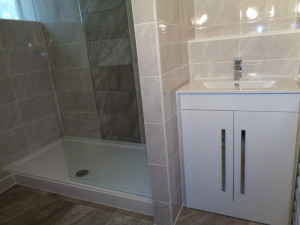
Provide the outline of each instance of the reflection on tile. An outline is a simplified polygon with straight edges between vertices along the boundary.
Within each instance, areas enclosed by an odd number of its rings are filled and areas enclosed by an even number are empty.
[[[181,26],[172,25],[168,24],[159,24],[158,27],[158,31],[160,47],[161,72],[163,74],[164,74],[173,70],[181,66],[182,66],[183,62],[182,55],[182,39]]]
[[[181,18],[177,15],[180,15],[180,0],[157,0],[156,2],[157,18],[159,23],[168,23],[175,24],[179,25],[181,21],[180,22]]]
[[[148,162],[151,163],[159,165],[166,165],[166,154],[164,134],[164,128],[162,124],[156,124],[146,123],[145,126],[145,132],[147,143],[147,150]]]
[[[168,176],[167,171],[167,167],[163,166],[149,164],[150,179],[152,194],[152,198],[154,201],[169,202],[170,198],[169,197]]]
[[[93,134],[99,136],[97,137],[101,137],[100,135],[100,131],[98,117],[97,113],[85,113],[67,112],[63,112],[62,115],[64,126],[64,130],[65,128],[66,135],[71,135],[75,133],[81,134],[86,133],[89,135]]]
[[[37,47],[42,46],[43,42],[43,39],[37,22],[28,21],[12,20],[0,20],[0,28],[1,26],[0,35],[0,40],[2,43],[2,48],[23,47]]]
[[[43,22],[43,30],[46,43],[46,45],[62,44],[69,43],[84,42],[84,34],[80,16],[74,16],[70,17],[58,19],[57,19],[49,21]]]
[[[83,13],[90,13],[105,10],[117,8],[124,7],[126,6],[126,1],[124,0],[103,0],[99,1],[91,0],[79,0],[81,11]]]
[[[5,159],[14,155],[26,149],[27,147],[27,143],[24,131],[22,127],[17,127],[19,128],[16,128],[0,134],[0,160],[1,162]]]
[[[156,46],[158,41],[156,37],[156,24],[154,23],[150,23],[148,24],[144,24],[136,25],[135,28],[138,61],[139,66],[139,70],[140,76],[158,76],[159,74],[158,57],[158,50]]]
[[[87,41],[94,41],[106,39],[119,38],[126,37],[129,35],[128,30],[127,14],[126,7],[121,8],[113,9],[90,14],[83,15],[83,22],[86,40]]]
[[[295,30],[296,28],[296,26],[295,17],[291,17],[289,18],[282,18],[266,20],[262,21],[258,21],[243,23],[242,28],[242,33],[245,34],[260,34],[262,33],[275,31],[282,30]]]
[[[57,116],[56,114],[40,119],[25,125],[24,127],[29,146],[31,146],[40,142],[47,138],[52,137],[57,137],[57,139],[60,135],[60,132],[58,123]]]
[[[48,68],[48,64],[46,58],[47,54],[44,48],[42,47],[31,47],[29,48],[18,48],[4,49],[4,53],[6,57],[7,64],[9,72],[12,74],[14,74],[30,72],[47,69]]]
[[[268,0],[268,7],[269,17],[271,18],[288,17],[292,17],[296,16],[297,10],[297,0],[288,0],[284,1],[276,0]]]
[[[49,48],[50,52],[50,60],[53,68],[77,68],[88,67],[89,65],[86,49],[86,47],[85,43],[77,43],[75,44],[59,45],[53,46]]]
[[[114,92],[108,91],[110,92],[104,91],[96,91],[95,94],[98,112],[100,114],[138,114],[137,105],[136,95],[135,91],[112,91]]]
[[[200,63],[221,62],[226,62],[230,61],[231,62],[234,58],[239,56],[239,40],[237,39],[230,39],[226,40],[212,40],[214,41],[193,42],[189,44],[190,56],[190,63]]]
[[[93,91],[79,91],[73,92],[69,91],[71,92],[59,92],[58,95],[60,99],[62,106],[62,111],[85,112],[95,112],[96,110],[95,100],[94,93]]]
[[[15,96],[14,95],[12,85],[10,79],[7,77],[0,77],[0,104],[3,104],[11,102],[15,100]]]
[[[58,91],[89,91],[93,90],[93,86],[89,68],[77,68],[75,69],[59,69],[53,70],[54,81],[55,85],[55,89]]]
[[[14,101],[14,103],[7,104],[0,106],[0,133],[18,126],[21,122],[19,112],[17,106],[17,105]]]
[[[253,60],[263,60],[278,59],[299,58],[300,42],[300,34],[296,33],[291,33],[289,34],[273,35],[243,38],[240,40],[241,52],[241,56],[244,61]]]
[[[25,123],[39,119],[48,115],[56,113],[56,109],[54,101],[54,98],[52,94],[48,93],[49,94],[45,94],[35,97],[20,101],[18,105],[20,110],[22,121]]]
[[[91,67],[91,71],[93,79],[94,87],[95,91],[113,91],[117,90],[122,91],[131,91],[135,90],[135,85],[134,74],[132,65],[117,65],[115,66]]]
[[[134,21],[135,24],[151,22],[154,22],[154,5],[152,0],[132,0],[132,4]]]
[[[44,70],[44,71],[29,73],[24,74],[20,75],[12,76],[11,81],[12,79],[12,84],[14,88],[16,97],[18,100],[35,96],[41,94],[50,92],[52,90],[50,74],[48,70]]]
[[[77,15],[79,15],[79,11],[77,3],[77,1],[71,0],[33,0],[33,4],[36,16],[37,21],[44,21],[56,19],[65,17],[69,17]]]
[[[97,66],[120,65],[127,65],[132,63],[131,54],[131,50],[130,45],[129,38],[122,38],[118,39],[114,39],[91,42],[88,42],[87,45],[88,52],[90,64],[92,66]]]
[[[268,0],[245,0],[243,1],[242,14],[242,20],[245,21],[256,21],[268,18],[269,17],[268,6]]]

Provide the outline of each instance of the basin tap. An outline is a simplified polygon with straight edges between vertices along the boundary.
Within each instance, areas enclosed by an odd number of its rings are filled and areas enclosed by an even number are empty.
[[[234,61],[234,80],[241,80],[242,78],[242,59],[240,58],[236,58]]]

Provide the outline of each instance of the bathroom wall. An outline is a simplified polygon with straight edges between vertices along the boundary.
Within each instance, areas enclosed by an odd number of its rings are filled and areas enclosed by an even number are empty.
[[[110,2],[106,1],[88,0],[79,0],[80,5],[85,36],[93,83],[95,92],[96,102],[102,138],[108,140],[132,142],[141,143],[140,121],[138,106],[137,94],[139,82],[136,82],[133,64],[132,49],[128,19],[128,10],[126,0],[121,0]]]
[[[77,1],[73,0],[33,0],[34,8],[37,20],[42,22],[45,41],[50,57],[51,68],[63,123],[65,136],[75,136],[93,138],[101,138],[100,129],[96,105],[87,52],[83,28],[81,21],[80,12]]]
[[[36,22],[31,22],[7,20],[0,20],[0,123],[0,168],[15,160],[20,158],[41,147],[46,145],[61,136],[58,115],[54,97],[53,84],[51,78],[45,46],[40,24]]]
[[[178,115],[176,111],[176,99],[175,91],[189,81],[189,64],[187,44],[187,40],[195,39],[194,14],[194,4],[193,0],[132,0],[134,18],[140,79],[143,105],[149,168],[153,202],[155,223],[159,225],[175,224],[174,223],[182,205],[182,193],[180,167],[180,159],[179,150],[180,148],[177,119]]]
[[[253,78],[268,77],[298,77],[299,63],[299,35],[298,0],[279,1],[271,0],[250,1],[246,0],[240,1],[233,0],[219,1],[195,0],[196,21],[195,22],[198,41],[190,42],[191,75],[191,79],[233,77],[233,59],[240,56],[243,60],[243,77]]]

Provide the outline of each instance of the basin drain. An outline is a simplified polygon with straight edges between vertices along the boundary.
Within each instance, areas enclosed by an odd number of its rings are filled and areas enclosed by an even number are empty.
[[[75,177],[81,177],[85,176],[90,172],[88,170],[84,169],[77,171],[75,175],[77,176]]]

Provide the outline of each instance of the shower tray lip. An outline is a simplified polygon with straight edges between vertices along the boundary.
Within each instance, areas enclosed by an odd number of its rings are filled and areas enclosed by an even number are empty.
[[[61,138],[54,141],[41,149],[26,156],[21,159],[14,162],[2,169],[10,171],[14,174],[16,184],[27,186],[72,197],[79,199],[123,209],[145,214],[149,215],[153,215],[152,203],[152,199],[150,198],[110,189],[91,185],[77,182],[70,180],[66,162],[65,165],[60,165],[61,161],[56,162],[55,169],[62,170],[59,176],[54,175],[50,173],[39,176],[38,172],[43,172],[35,168],[37,173],[33,173],[30,168],[26,171],[22,170],[22,166],[44,153],[46,153],[58,145],[61,145],[64,139]]]

